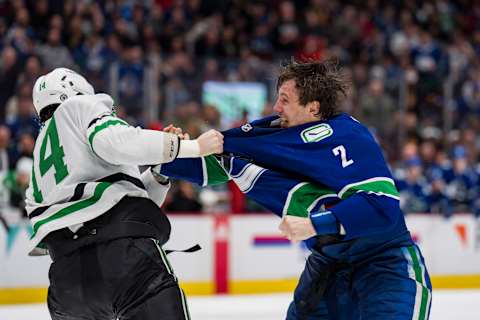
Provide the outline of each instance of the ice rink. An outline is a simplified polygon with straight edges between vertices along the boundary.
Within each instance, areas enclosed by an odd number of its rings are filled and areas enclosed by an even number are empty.
[[[284,314],[291,297],[289,294],[278,294],[274,295],[256,295],[201,297],[190,297],[189,304],[192,320],[279,320],[284,319]],[[434,294],[430,320],[480,320],[480,290],[463,290],[461,291],[435,291]],[[0,320],[50,320],[46,306],[42,304],[34,305],[0,306]]]

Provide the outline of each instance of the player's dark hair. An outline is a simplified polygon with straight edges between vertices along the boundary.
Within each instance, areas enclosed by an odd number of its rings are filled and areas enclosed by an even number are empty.
[[[277,83],[277,92],[283,83],[289,80],[295,80],[296,89],[298,90],[299,99],[299,103],[304,106],[309,102],[318,101],[320,105],[319,113],[315,115],[322,119],[328,119],[335,115],[339,112],[339,103],[341,99],[346,96],[348,84],[338,68],[338,62],[333,59],[322,61],[311,61],[303,62],[293,59],[281,67]]]
[[[41,124],[42,123],[44,123],[53,116],[53,114],[60,105],[60,103],[55,103],[57,104],[52,104],[45,107],[41,110],[39,116]],[[83,95],[82,93],[78,93],[75,95]]]
[[[54,113],[60,104],[51,104],[41,110],[39,115],[41,123],[44,123],[53,116]]]

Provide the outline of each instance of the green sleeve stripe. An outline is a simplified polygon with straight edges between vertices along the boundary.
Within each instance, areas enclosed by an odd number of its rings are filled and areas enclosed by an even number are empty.
[[[372,193],[389,197],[399,200],[399,193],[392,179],[384,177],[378,177],[347,185],[337,194],[341,199],[345,199],[357,192],[363,192]]]
[[[225,183],[231,179],[224,168],[216,158],[215,156],[211,155],[202,158],[202,162],[204,179],[204,186],[209,185],[215,185]]]
[[[329,197],[335,197],[337,196],[335,192],[326,188],[310,183],[303,182],[296,185],[290,190],[285,203],[283,211],[283,215],[290,215],[302,217],[308,217],[311,211],[320,200]]]
[[[109,120],[101,124],[96,126],[93,131],[89,136],[89,142],[92,149],[93,151],[93,140],[96,135],[97,134],[101,131],[105,129],[110,126],[115,125],[123,125],[128,126],[128,124],[124,121],[120,119],[115,119],[117,120]]]
[[[107,188],[112,185],[112,183],[106,182],[100,182],[96,187],[93,195],[89,198],[80,201],[62,209],[57,212],[51,216],[42,220],[37,221],[33,226],[33,234],[31,235],[31,239],[34,238],[38,230],[41,226],[54,220],[56,220],[73,213],[86,208],[98,202]]]

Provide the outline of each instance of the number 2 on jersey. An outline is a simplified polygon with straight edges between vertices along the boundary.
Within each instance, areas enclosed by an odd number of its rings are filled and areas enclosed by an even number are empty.
[[[46,130],[45,136],[42,142],[40,150],[40,157],[39,161],[40,173],[43,177],[50,169],[53,165],[55,172],[55,180],[56,184],[60,183],[69,173],[66,165],[63,159],[65,155],[63,148],[60,144],[58,133],[54,117],[52,117],[50,122]],[[51,153],[46,158],[46,151],[48,142],[50,142],[50,149]]]
[[[341,159],[341,163],[343,168],[345,168],[353,164],[355,160],[351,159],[347,160],[346,148],[342,145],[340,145],[331,150],[335,156],[339,156],[340,154]]]

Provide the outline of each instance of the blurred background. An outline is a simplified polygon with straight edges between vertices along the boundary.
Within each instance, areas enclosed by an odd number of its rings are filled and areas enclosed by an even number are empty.
[[[211,128],[225,129],[271,113],[276,94],[276,73],[281,63],[292,59],[324,59],[336,57],[351,85],[349,95],[342,103],[342,108],[367,125],[382,146],[401,195],[401,205],[413,234],[424,251],[438,287],[480,287],[480,163],[480,2],[471,0],[393,1],[372,0],[360,1],[310,0],[285,1],[199,0],[92,1],[86,0],[0,0],[0,235],[4,278],[0,277],[0,287],[40,287],[47,284],[35,276],[26,283],[7,282],[19,261],[13,253],[21,251],[22,232],[29,232],[23,207],[24,193],[29,180],[34,142],[39,129],[31,98],[32,85],[38,76],[57,67],[69,67],[83,74],[99,92],[109,93],[115,100],[119,116],[131,124],[158,130],[171,123],[181,127],[194,137]],[[163,208],[175,221],[206,219],[205,234],[218,234],[211,242],[228,239],[232,252],[227,251],[227,257],[234,259],[238,251],[231,241],[232,233],[221,234],[223,220],[229,228],[235,229],[235,220],[262,219],[263,208],[251,202],[232,184],[201,189],[186,182],[175,182]],[[218,276],[218,251],[212,245],[213,269],[207,277],[211,287],[190,291],[194,293],[237,292],[229,285],[236,270]],[[277,219],[271,218],[263,234],[264,247],[277,255],[302,253],[302,249],[283,243],[276,233]],[[12,291],[0,290],[0,303],[7,300]],[[255,240],[263,235],[254,234],[247,241],[255,249]],[[223,277],[227,284],[221,290],[218,278]],[[245,277],[263,279],[265,275],[253,274]],[[290,253],[276,252],[279,245]],[[300,273],[302,263],[291,271]],[[445,266],[441,260],[451,260],[451,265]],[[285,286],[289,290],[295,285],[293,281]],[[281,278],[295,278],[289,272]],[[446,251],[452,255],[440,257]],[[179,217],[175,213],[189,213]]]

